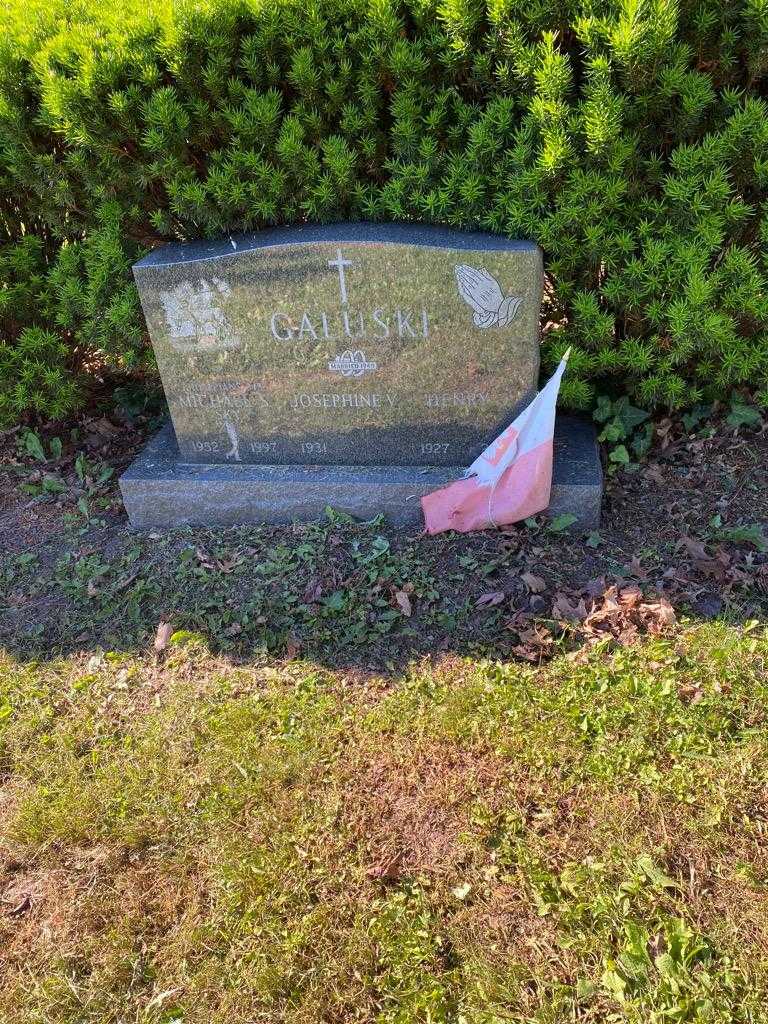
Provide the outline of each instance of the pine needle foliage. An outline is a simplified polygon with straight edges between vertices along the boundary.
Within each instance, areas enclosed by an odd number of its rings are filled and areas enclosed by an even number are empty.
[[[131,262],[156,243],[306,221],[368,220],[436,223],[536,240],[544,250],[548,275],[544,367],[549,369],[569,344],[575,348],[563,398],[572,407],[589,408],[598,389],[628,393],[642,405],[681,408],[749,383],[768,405],[768,148],[768,0],[185,0],[99,0],[5,0],[0,21],[0,420],[38,409],[58,413],[74,404],[94,361],[130,370],[151,361],[130,272]]]

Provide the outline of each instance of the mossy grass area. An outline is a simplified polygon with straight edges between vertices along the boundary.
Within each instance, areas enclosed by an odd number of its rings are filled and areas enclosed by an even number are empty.
[[[124,1022],[379,1021],[383,1022],[760,1021],[768,1020],[768,887],[766,883],[768,639],[764,623],[741,627],[695,624],[611,653],[599,645],[582,662],[560,656],[543,667],[462,657],[413,664],[392,676],[350,676],[307,659],[255,668],[212,656],[203,639],[177,632],[163,653],[80,653],[33,664],[2,656],[2,944],[0,1011],[7,1022]]]
[[[768,1022],[768,436],[759,421],[748,427],[731,416],[717,425],[660,421],[648,459],[609,477],[603,526],[588,535],[545,517],[505,532],[431,538],[331,514],[310,525],[135,534],[128,529],[114,481],[147,427],[96,417],[3,438],[0,507],[0,1016],[1,1024],[352,1024]]]

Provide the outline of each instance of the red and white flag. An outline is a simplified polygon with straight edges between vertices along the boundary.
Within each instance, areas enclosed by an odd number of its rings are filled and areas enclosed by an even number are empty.
[[[551,379],[526,408],[481,454],[466,471],[464,478],[421,498],[427,533],[434,534],[448,530],[467,532],[518,522],[548,508],[550,499],[553,463],[553,441],[557,396],[570,352],[569,348]]]

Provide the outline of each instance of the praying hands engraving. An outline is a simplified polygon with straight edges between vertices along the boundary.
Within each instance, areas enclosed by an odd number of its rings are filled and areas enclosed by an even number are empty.
[[[505,327],[514,320],[522,304],[522,299],[512,296],[504,296],[501,287],[493,276],[483,269],[479,270],[465,264],[455,265],[455,273],[460,296],[473,310],[473,320],[476,326],[483,329],[497,326]]]

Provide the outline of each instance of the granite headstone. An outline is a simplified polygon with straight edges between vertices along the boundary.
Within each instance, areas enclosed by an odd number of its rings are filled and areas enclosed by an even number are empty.
[[[120,481],[133,525],[146,526],[309,518],[331,505],[361,516],[384,511],[396,522],[418,522],[420,495],[455,478],[528,402],[536,389],[539,367],[539,314],[543,283],[542,256],[536,245],[491,235],[419,226],[352,224],[282,229],[217,241],[176,244],[160,248],[135,265],[134,272],[171,415],[173,430],[166,430]],[[579,513],[584,522],[595,520],[594,502]]]
[[[184,461],[352,465],[467,465],[533,395],[539,371],[538,321],[543,279],[541,253],[536,245],[489,236],[401,226],[351,225],[274,231],[216,243],[169,245],[143,259],[134,271],[180,449]]]

